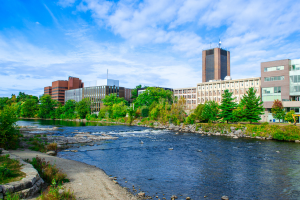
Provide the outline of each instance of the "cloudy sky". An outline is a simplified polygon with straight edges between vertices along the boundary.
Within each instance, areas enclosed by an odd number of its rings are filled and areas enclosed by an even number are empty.
[[[101,0],[58,0],[54,1],[38,0],[3,0],[0,5],[0,96],[9,96],[20,91],[30,94],[39,95],[43,94],[43,87],[50,85],[54,80],[65,80],[70,76],[80,77],[83,81],[88,81],[105,78],[107,69],[109,70],[109,78],[120,80],[120,86],[129,87],[134,87],[139,84],[153,86],[160,86],[176,88],[181,87],[191,87],[202,81],[202,50],[212,47],[216,47],[220,37],[222,42],[222,47],[231,52],[231,75],[234,79],[260,76],[260,63],[265,61],[300,58],[300,19],[299,15],[300,1],[290,0],[148,0],[144,1],[132,0],[109,1]]]

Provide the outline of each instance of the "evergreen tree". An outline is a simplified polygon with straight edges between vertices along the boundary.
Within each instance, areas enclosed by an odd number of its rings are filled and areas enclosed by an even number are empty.
[[[204,108],[201,115],[204,120],[209,122],[210,121],[212,122],[217,120],[217,116],[219,111],[219,106],[217,102],[213,101],[207,101],[206,103],[205,101]]]
[[[240,105],[243,109],[242,114],[242,120],[245,121],[249,121],[251,125],[252,122],[257,122],[262,119],[261,118],[260,115],[262,115],[264,111],[263,103],[261,100],[261,98],[255,95],[256,91],[252,86],[243,96],[241,100]]]
[[[222,99],[220,107],[219,105],[220,113],[219,112],[218,116],[223,122],[226,121],[233,121],[233,111],[237,106],[238,105],[234,102],[235,98],[232,98],[232,92],[229,92],[228,88],[227,91],[226,89],[222,95]]]
[[[273,116],[275,119],[279,119],[279,123],[281,118],[283,120],[285,116],[285,111],[281,101],[277,99],[277,100],[274,101],[273,104],[271,111]]]

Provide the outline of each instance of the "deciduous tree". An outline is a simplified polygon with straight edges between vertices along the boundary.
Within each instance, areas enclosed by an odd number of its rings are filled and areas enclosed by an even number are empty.
[[[281,118],[283,120],[285,116],[285,111],[281,101],[277,99],[277,100],[274,101],[273,104],[271,111],[274,118],[279,120],[279,123]]]
[[[202,116],[204,120],[214,122],[212,121],[217,121],[217,117],[219,110],[219,106],[217,102],[213,101],[206,101],[204,105],[204,110],[203,108]]]

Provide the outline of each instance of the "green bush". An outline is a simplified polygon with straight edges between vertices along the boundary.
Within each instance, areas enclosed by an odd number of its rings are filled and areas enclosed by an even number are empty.
[[[10,149],[14,149],[18,148],[19,140],[20,135],[18,129],[17,131],[16,123],[18,119],[15,113],[16,112],[16,108],[12,106],[5,106],[3,110],[0,110],[0,148]]]
[[[141,108],[141,116],[144,117],[148,117],[149,113],[149,108],[145,106]]]
[[[22,177],[26,176],[26,174],[20,171],[21,166],[18,160],[11,159],[9,158],[9,154],[1,156],[0,157],[0,184],[3,184],[11,182],[20,180]]]
[[[62,184],[62,182],[67,182],[70,180],[66,179],[66,174],[62,173],[60,169],[56,168],[56,165],[51,165],[50,162],[46,162],[45,159],[42,159],[37,156],[36,158],[33,158],[31,162],[30,162],[33,166],[39,173],[42,179],[49,184],[51,184],[53,179],[57,181],[58,184]]]

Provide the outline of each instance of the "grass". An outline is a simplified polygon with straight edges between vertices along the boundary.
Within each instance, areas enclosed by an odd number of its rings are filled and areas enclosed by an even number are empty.
[[[57,151],[57,143],[51,143],[47,145],[47,150],[52,151]]]
[[[12,193],[7,193],[7,196],[4,198],[7,200],[20,200],[19,194],[15,193],[11,194]]]
[[[45,159],[42,159],[37,156],[37,157],[32,159],[32,161],[26,160],[28,161],[32,164],[35,169],[37,170],[41,177],[46,183],[51,184],[53,179],[57,181],[58,184],[62,184],[64,182],[68,182],[70,181],[66,178],[67,176],[61,170],[57,168],[55,164],[50,164],[50,162],[46,162]]]
[[[43,192],[41,196],[36,199],[41,200],[76,200],[76,198],[74,194],[70,189],[66,190],[65,189],[63,186],[57,184],[55,180],[56,179],[53,179],[51,185]],[[63,190],[61,193],[60,190]]]
[[[28,148],[32,150],[34,151],[45,152],[47,151],[46,146],[47,146],[47,142],[43,142],[39,137],[33,137],[35,138],[30,138],[28,144],[33,145]]]
[[[22,165],[20,164],[18,160],[10,159],[8,153],[7,155],[1,156],[0,157],[0,184],[5,184],[11,182],[18,181],[25,177],[26,175],[26,174],[20,171]]]

